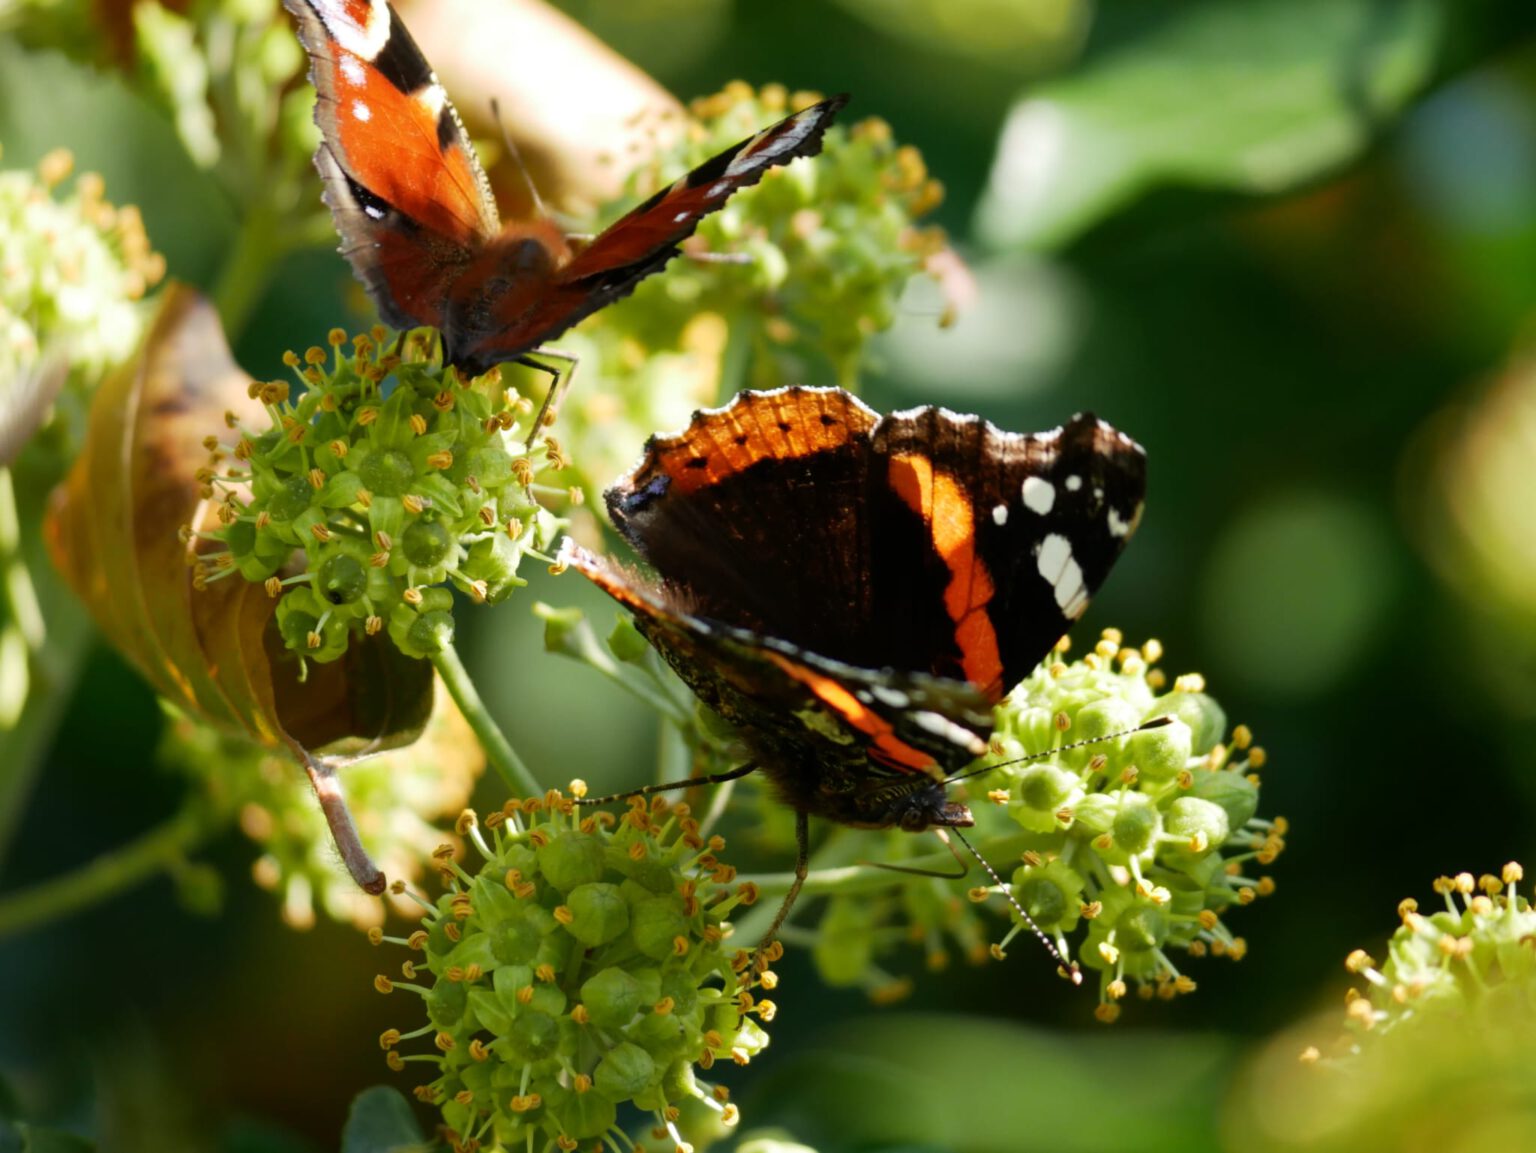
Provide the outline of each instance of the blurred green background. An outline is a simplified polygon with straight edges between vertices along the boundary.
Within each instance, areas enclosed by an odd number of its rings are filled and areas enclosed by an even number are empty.
[[[823,989],[802,956],[786,959],[771,1050],[728,1081],[752,1124],[784,1122],[820,1148],[1223,1149],[1219,1105],[1234,1056],[1341,993],[1347,950],[1383,940],[1402,896],[1425,897],[1436,874],[1536,862],[1536,129],[1536,8],[1526,0],[1233,0],[1223,3],[1099,0],[568,0],[567,11],[686,99],[735,78],[855,94],[857,113],[885,117],[949,189],[937,216],[972,267],[981,296],[952,329],[939,330],[937,295],[915,289],[896,328],[879,339],[865,394],[878,409],[937,401],[1017,430],[1048,427],[1090,408],[1141,440],[1150,454],[1150,503],[1139,534],[1078,633],[1089,639],[1105,624],[1164,642],[1168,672],[1203,671],[1211,691],[1269,752],[1261,811],[1293,823],[1274,898],[1230,918],[1251,946],[1244,962],[1190,961],[1199,992],[1172,1003],[1132,1003],[1108,1031],[1030,947],[976,971],[925,973],[914,949],[915,998],[877,1015],[858,992]],[[0,1069],[35,1118],[99,1134],[106,1149],[332,1149],[351,1095],[388,1077],[374,1039],[398,1010],[370,990],[380,959],[358,932],[329,923],[295,934],[247,879],[254,848],[236,836],[212,848],[227,890],[218,916],[189,914],[162,880],[48,930],[0,942]],[[210,283],[235,211],[180,154],[171,131],[109,73],[0,40],[0,133],[6,167],[25,166],[58,144],[104,175],[113,200],[138,203],[175,276]],[[0,876],[6,889],[57,874],[173,812],[181,784],[153,764],[161,717],[148,691],[110,651],[95,651]],[[531,590],[463,631],[466,655],[524,759],[555,781],[579,774],[603,789],[647,779],[656,742],[651,718],[583,668],[542,657],[533,600],[584,604],[601,624],[612,612],[583,582],[539,576]],[[347,271],[328,242],[296,255],[236,346],[256,376],[336,323],[360,324]],[[1144,1081],[1140,1094],[1091,1117],[1062,1115],[1084,1084]]]

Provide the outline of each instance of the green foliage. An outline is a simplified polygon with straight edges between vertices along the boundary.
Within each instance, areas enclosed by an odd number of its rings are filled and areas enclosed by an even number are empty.
[[[1410,0],[1385,6],[1372,0],[1204,0],[1171,8],[1143,34],[1091,60],[1081,69],[1036,87],[1011,111],[977,228],[993,245],[1045,248],[1063,245],[1158,187],[1179,186],[1271,194],[1295,187],[1356,157],[1385,123],[1430,83],[1455,20],[1454,5],[1435,0]]]

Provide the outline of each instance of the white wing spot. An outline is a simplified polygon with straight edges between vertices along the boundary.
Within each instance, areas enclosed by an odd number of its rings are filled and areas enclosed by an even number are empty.
[[[675,214],[674,223],[681,223],[685,221],[690,217],[691,213],[686,211]]]
[[[910,714],[912,721],[921,728],[961,748],[979,755],[986,750],[986,743],[969,730],[938,713],[930,711],[921,711]]]
[[[368,122],[371,118],[371,110],[367,103],[361,100],[354,100],[352,107],[352,113],[355,119],[361,122]]]
[[[878,685],[872,687],[873,696],[882,703],[893,708],[900,709],[908,707],[911,702],[910,696],[905,692]]]
[[[346,6],[316,5],[315,10],[325,28],[342,48],[366,60],[374,60],[385,47],[391,34],[390,12],[387,4],[370,2],[365,23],[361,25],[351,18]]]
[[[1134,519],[1129,520],[1122,519],[1117,509],[1111,506],[1107,510],[1107,524],[1111,536],[1118,538],[1123,538],[1129,535],[1133,527]]]
[[[415,94],[413,98],[420,102],[434,119],[441,115],[442,110],[447,103],[447,92],[436,80],[433,73],[433,82]]]
[[[339,70],[344,81],[354,87],[364,87],[366,83],[366,70],[362,61],[356,56],[349,54],[341,54],[339,64]]]
[[[1037,550],[1037,569],[1042,578],[1052,585],[1058,605],[1066,618],[1074,620],[1084,612],[1088,603],[1088,594],[1081,569],[1073,557],[1070,542],[1061,534],[1049,534],[1041,543]]]
[[[732,182],[725,180],[721,180],[712,185],[706,192],[706,198],[711,199],[715,199],[727,194],[732,187]]]
[[[995,524],[999,526],[1005,525],[1007,521],[1009,513],[1008,506],[1004,503],[1000,503],[992,509],[991,514]]]
[[[1030,476],[1024,479],[1022,486],[1022,496],[1025,506],[1040,516],[1046,516],[1053,507],[1056,494],[1054,485],[1040,477]]]
[[[1080,476],[1073,474],[1065,478],[1065,488],[1070,492],[1076,492],[1080,490],[1083,482]]]

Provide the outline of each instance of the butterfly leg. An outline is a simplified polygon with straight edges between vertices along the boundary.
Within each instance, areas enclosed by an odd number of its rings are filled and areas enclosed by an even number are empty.
[[[741,778],[758,769],[758,764],[750,761],[726,772],[649,785],[628,791],[597,797],[576,798],[577,805],[594,805],[610,803],[635,797],[700,785],[723,783]]]
[[[577,356],[557,349],[541,347],[528,354],[516,358],[514,362],[550,374],[551,380],[547,392],[525,442],[525,447],[531,448],[534,441],[547,426],[553,423],[558,406],[574,377],[579,361]],[[536,355],[564,361],[566,366],[564,371],[531,358]]]
[[[775,943],[780,930],[796,902],[808,874],[809,852],[808,814],[803,810],[796,810],[796,830],[797,855],[794,867],[794,879],[776,913],[773,921],[755,949],[752,964],[752,972],[762,972],[770,962],[769,950]]]

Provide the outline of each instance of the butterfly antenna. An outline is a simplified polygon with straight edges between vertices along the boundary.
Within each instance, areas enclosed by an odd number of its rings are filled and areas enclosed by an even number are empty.
[[[995,764],[982,765],[948,777],[944,783],[948,784],[997,769],[1051,757],[1067,751],[1163,727],[1173,722],[1176,718],[1164,715],[1145,722],[1136,727],[1081,740]]]
[[[955,826],[941,831],[951,833],[958,838],[996,885],[1019,917],[1047,951],[1058,963],[1061,973],[1076,986],[1080,986],[1083,979],[1081,969],[1075,960],[1069,961],[1055,944],[1037,924],[1016,898],[1012,891],[990,864]]]
[[[549,215],[530,173],[500,114],[499,99],[493,96],[490,101],[492,114],[501,132],[504,144],[522,176],[536,211],[541,218]]]

